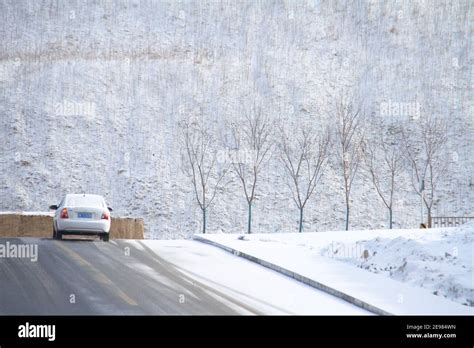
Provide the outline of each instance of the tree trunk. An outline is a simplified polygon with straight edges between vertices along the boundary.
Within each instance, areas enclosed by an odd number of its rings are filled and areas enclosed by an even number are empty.
[[[203,217],[203,234],[207,233],[206,232],[206,209],[204,209],[206,208],[202,209]]]
[[[350,203],[346,202],[346,224],[345,229],[346,231],[349,230],[349,219],[350,209],[349,204]]]
[[[300,208],[300,212],[299,227],[299,232],[301,233],[303,229],[303,208]]]
[[[389,223],[390,229],[392,229],[393,221],[393,212],[392,208],[389,208]]]
[[[248,205],[248,234],[252,233],[251,232],[251,227],[252,211],[252,205],[250,202]]]
[[[432,223],[431,208],[427,208],[427,212],[428,214],[427,219],[428,217],[427,227],[430,228],[432,227]]]

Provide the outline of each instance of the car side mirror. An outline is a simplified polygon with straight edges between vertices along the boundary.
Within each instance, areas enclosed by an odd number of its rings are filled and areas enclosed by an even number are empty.
[[[49,209],[53,210],[57,210],[58,208],[58,206],[56,205],[51,205],[50,204]]]
[[[110,207],[108,207],[109,212],[110,211],[112,211],[114,210]]]

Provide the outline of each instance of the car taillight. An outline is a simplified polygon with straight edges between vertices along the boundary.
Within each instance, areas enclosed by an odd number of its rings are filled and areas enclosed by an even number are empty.
[[[60,216],[60,218],[69,218],[68,213],[68,212],[67,208],[63,208],[61,211]]]
[[[108,220],[109,218],[109,214],[107,212],[103,212],[101,218],[102,219]]]

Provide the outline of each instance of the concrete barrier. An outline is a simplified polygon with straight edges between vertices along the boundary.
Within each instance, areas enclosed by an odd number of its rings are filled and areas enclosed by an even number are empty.
[[[0,237],[52,237],[52,214],[46,213],[0,213]],[[110,235],[110,239],[144,239],[144,221],[142,218],[120,217],[112,217]]]
[[[112,217],[111,224],[110,238],[115,239],[144,239],[144,221],[142,218]]]

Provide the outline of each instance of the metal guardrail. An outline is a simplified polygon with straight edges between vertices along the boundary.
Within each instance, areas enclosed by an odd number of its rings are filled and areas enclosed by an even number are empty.
[[[456,227],[461,225],[471,220],[474,220],[474,217],[432,217],[431,220],[431,224],[432,228],[449,227]]]

